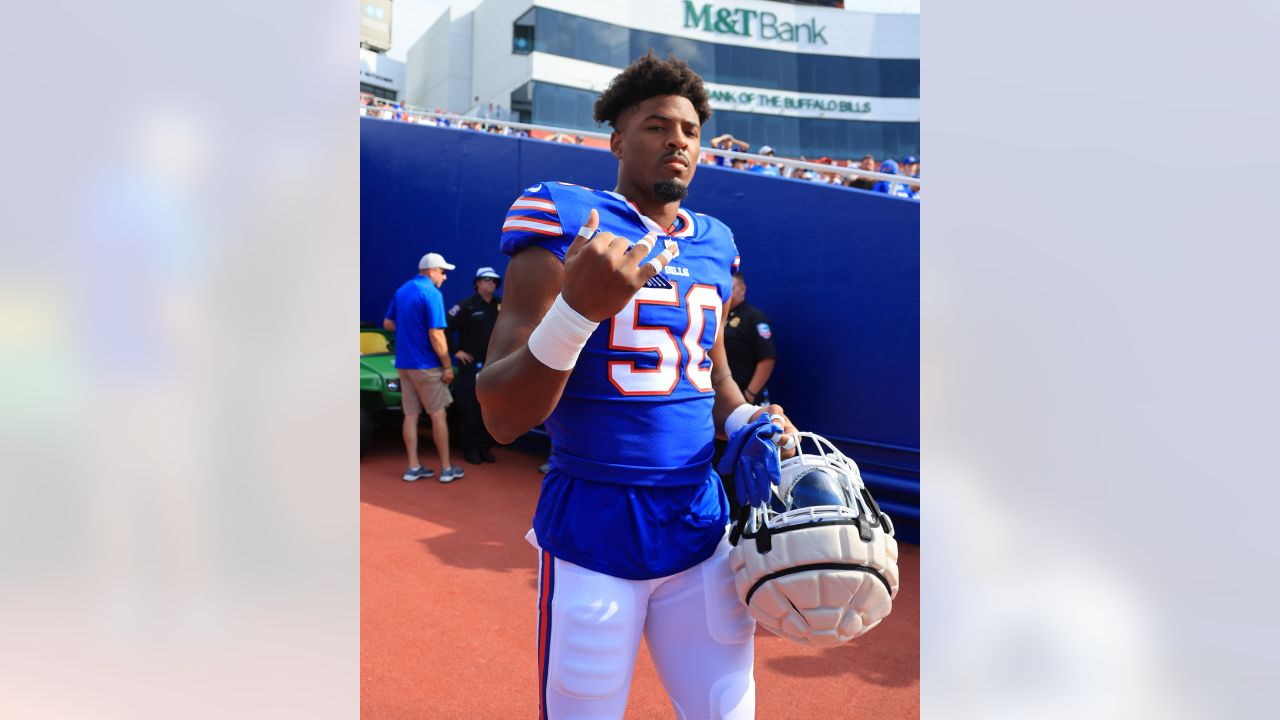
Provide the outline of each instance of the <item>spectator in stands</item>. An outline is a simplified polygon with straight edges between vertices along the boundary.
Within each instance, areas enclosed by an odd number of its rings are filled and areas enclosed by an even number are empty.
[[[749,150],[750,145],[744,141],[736,139],[730,133],[726,133],[713,138],[710,142],[710,147],[722,150],[736,150],[740,152],[745,152]],[[722,166],[726,166],[731,164],[723,156],[715,155],[715,164]]]
[[[919,159],[915,156],[909,155],[903,158],[901,166],[901,174],[910,177],[919,177]]]
[[[811,180],[818,182],[832,184],[842,184],[842,179],[839,173],[830,172],[815,173]],[[816,163],[831,166],[835,161],[829,157],[823,157],[813,161]]]
[[[907,182],[906,185],[909,197],[920,200],[920,186],[918,182],[920,166],[919,160],[913,156],[907,156],[913,161],[911,164],[912,172],[910,178],[917,180],[917,182]]]
[[[859,176],[848,181],[847,185],[853,187],[865,190],[872,190],[877,181],[871,178],[863,177]],[[860,169],[866,171],[876,171],[876,165],[874,157],[870,154],[866,154],[862,158],[859,164]]]
[[[906,186],[902,181],[877,181],[873,188],[873,192],[879,192],[901,197],[909,198],[910,194]],[[895,175],[899,174],[899,168],[897,164],[894,160],[890,159],[884,161],[881,165],[879,172],[886,174],[890,174]]]
[[[506,110],[500,105],[490,102],[478,115],[481,119],[488,120],[504,121],[508,120]],[[503,127],[495,123],[483,123],[483,129],[489,132],[501,132]]]
[[[765,175],[780,176],[781,174],[780,166],[773,163],[762,163],[758,164],[753,164],[748,169],[753,172],[757,172]],[[775,157],[775,150],[770,146],[766,145],[759,148],[759,154],[770,157]]]

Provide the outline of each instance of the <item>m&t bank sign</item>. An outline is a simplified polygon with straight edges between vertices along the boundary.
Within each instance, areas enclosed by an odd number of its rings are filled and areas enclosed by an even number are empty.
[[[741,8],[717,7],[711,4],[704,4],[699,8],[690,0],[684,0],[684,28],[697,28],[710,33],[790,42],[801,42],[826,45],[827,41],[823,35],[826,26],[818,27],[814,17],[804,24],[780,22],[774,13]]]

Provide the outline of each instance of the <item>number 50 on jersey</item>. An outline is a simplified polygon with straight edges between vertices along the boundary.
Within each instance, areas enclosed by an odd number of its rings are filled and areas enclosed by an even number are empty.
[[[644,287],[610,322],[608,345],[611,350],[657,353],[657,362],[654,368],[641,368],[633,361],[609,361],[608,366],[608,379],[624,395],[669,395],[675,390],[682,376],[699,392],[712,392],[710,349],[720,328],[723,311],[723,302],[716,288],[706,284],[694,284],[683,292],[684,317],[671,313],[663,313],[673,320],[669,325],[644,325],[640,323],[640,311],[643,306],[662,306],[679,309],[681,305],[681,291],[677,284],[663,283],[667,287]],[[708,327],[712,329],[709,343],[703,344],[703,337]]]

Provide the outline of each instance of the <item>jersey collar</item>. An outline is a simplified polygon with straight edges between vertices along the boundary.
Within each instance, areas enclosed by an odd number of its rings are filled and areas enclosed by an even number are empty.
[[[650,218],[642,214],[636,205],[620,194],[613,191],[603,191],[607,194],[624,203],[647,230],[662,236],[677,238],[693,236],[696,229],[692,213],[682,208],[677,209],[677,219],[671,228],[663,228]]]

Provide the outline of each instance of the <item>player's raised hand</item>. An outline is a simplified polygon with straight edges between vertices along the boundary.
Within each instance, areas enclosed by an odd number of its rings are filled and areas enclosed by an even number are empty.
[[[648,262],[640,263],[656,243],[656,235],[650,232],[633,245],[626,238],[599,231],[599,214],[593,209],[566,252],[561,294],[570,307],[589,320],[599,322],[620,312],[648,280],[659,273],[678,253],[676,243],[668,241],[663,252]]]

